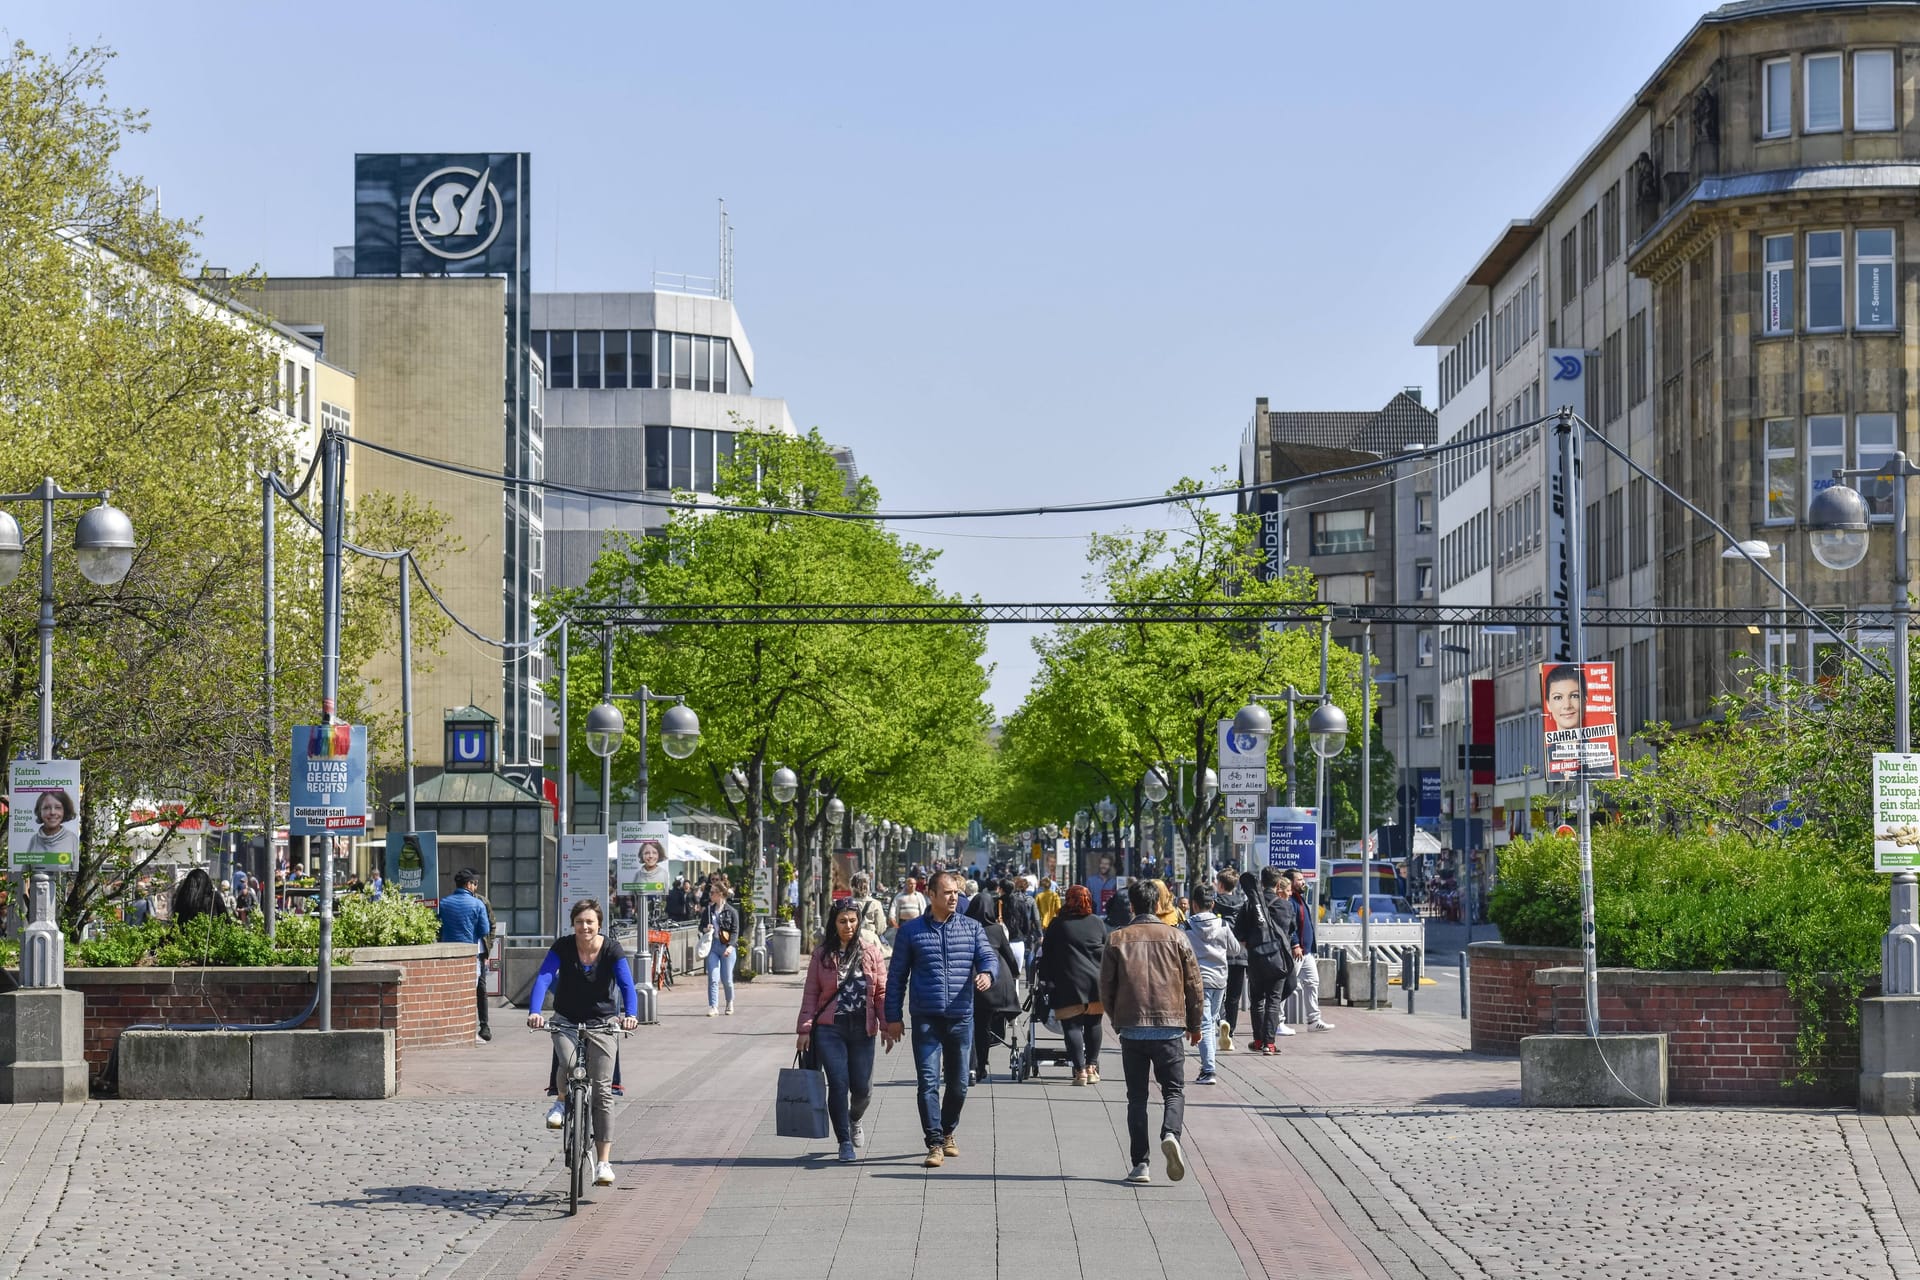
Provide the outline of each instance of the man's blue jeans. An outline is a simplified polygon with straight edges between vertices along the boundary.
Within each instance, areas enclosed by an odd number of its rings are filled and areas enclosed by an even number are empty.
[[[973,1029],[973,1019],[912,1014],[911,1037],[919,1088],[919,1107],[927,1146],[939,1146],[957,1127],[966,1098]],[[941,1090],[941,1073],[945,1075],[944,1096]]]

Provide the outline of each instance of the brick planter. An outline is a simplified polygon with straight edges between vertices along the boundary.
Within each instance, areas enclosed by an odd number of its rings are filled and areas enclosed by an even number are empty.
[[[1521,1038],[1549,1029],[1541,1021],[1550,1017],[1551,994],[1533,984],[1535,972],[1544,969],[1581,963],[1581,953],[1574,949],[1520,946],[1495,943],[1473,943],[1469,948],[1470,1048],[1471,1052],[1518,1057]]]
[[[137,968],[68,968],[65,985],[85,996],[85,1049],[90,1076],[105,1068],[121,1032],[131,1025],[219,1023],[229,1025],[277,1022],[298,1015],[312,998],[316,969],[289,967]],[[475,1032],[475,948],[470,944],[430,944],[425,946],[350,949],[353,963],[333,967],[333,1026],[339,1030],[388,1029],[394,1030],[396,1077],[409,1049],[469,1043]],[[301,1026],[318,1027],[317,1012]]]

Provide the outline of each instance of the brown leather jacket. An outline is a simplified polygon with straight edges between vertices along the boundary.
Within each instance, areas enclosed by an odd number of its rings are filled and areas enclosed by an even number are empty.
[[[1190,944],[1179,932],[1151,916],[1141,916],[1109,934],[1102,961],[1099,983],[1101,998],[1110,1019],[1117,1029],[1142,1026],[1183,1026],[1189,1037],[1203,1032],[1203,988],[1199,968]]]

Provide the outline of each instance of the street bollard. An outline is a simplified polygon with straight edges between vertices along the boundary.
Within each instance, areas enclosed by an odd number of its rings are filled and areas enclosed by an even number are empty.
[[[1402,983],[1407,999],[1407,1013],[1411,1016],[1415,1011],[1415,996],[1417,991],[1418,979],[1415,961],[1415,953],[1411,948],[1402,954]]]
[[[1370,953],[1367,958],[1368,970],[1368,988],[1367,1006],[1370,1011],[1379,1008],[1379,987],[1382,975],[1383,961],[1377,954]]]
[[[1464,1021],[1469,1015],[1469,962],[1467,952],[1463,950],[1459,953],[1458,960],[1460,999],[1460,1016]]]
[[[1351,981],[1347,954],[1344,949],[1339,952],[1336,968],[1333,996],[1333,1003],[1337,1006],[1352,1004]]]

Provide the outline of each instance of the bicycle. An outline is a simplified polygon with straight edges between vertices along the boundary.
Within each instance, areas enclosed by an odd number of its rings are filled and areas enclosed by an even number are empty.
[[[652,957],[652,981],[655,988],[662,991],[671,990],[674,985],[675,967],[672,962],[671,949],[673,937],[670,931],[650,930],[648,935],[649,947]]]
[[[578,1025],[556,1015],[547,1017],[545,1028],[529,1028],[538,1031],[572,1031],[574,1042],[573,1067],[562,1084],[565,1113],[562,1129],[563,1158],[569,1172],[569,1216],[577,1214],[580,1200],[593,1166],[591,1101],[592,1091],[584,1033],[588,1030],[611,1030],[619,1025],[610,1019],[601,1019]]]

